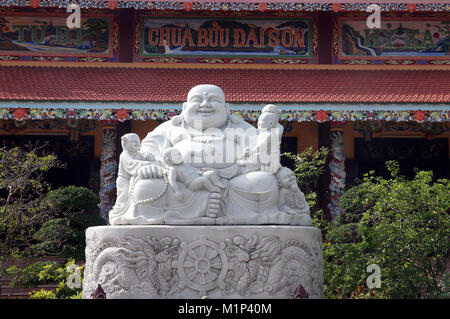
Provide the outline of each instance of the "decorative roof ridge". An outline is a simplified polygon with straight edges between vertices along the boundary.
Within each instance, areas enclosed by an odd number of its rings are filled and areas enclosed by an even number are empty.
[[[229,70],[233,69],[252,70],[264,69],[267,70],[319,70],[368,71],[390,71],[432,71],[450,71],[450,65],[352,65],[330,64],[283,65],[244,65],[240,64],[220,65],[216,65],[192,63],[175,64],[165,63],[128,63],[106,62],[62,62],[8,61],[0,61],[0,67],[19,67],[42,68],[48,68],[77,69],[81,68],[96,69],[100,68],[109,69],[194,69],[203,70],[207,69],[220,70]]]

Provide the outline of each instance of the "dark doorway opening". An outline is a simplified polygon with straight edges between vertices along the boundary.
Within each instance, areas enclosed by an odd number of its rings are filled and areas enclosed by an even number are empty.
[[[80,136],[77,141],[71,141],[68,136],[32,135],[4,135],[0,137],[0,146],[4,146],[9,148],[17,146],[23,148],[28,144],[34,145],[38,142],[40,146],[46,142],[48,143],[42,151],[47,154],[50,153],[56,155],[59,160],[67,165],[65,169],[54,168],[47,174],[46,179],[50,184],[53,189],[63,186],[75,185],[80,186],[89,187],[91,171],[95,161],[94,154],[94,136]]]
[[[357,172],[356,174],[360,179],[364,173],[374,170],[377,176],[389,177],[389,173],[385,166],[385,161],[390,160],[398,160],[400,167],[400,173],[408,178],[413,178],[415,174],[413,169],[417,168],[421,170],[433,170],[435,178],[449,178],[449,152],[448,139],[443,138],[430,140],[418,138],[375,138],[368,142],[361,138],[355,138],[355,163],[353,163]]]
[[[280,153],[282,154],[286,152],[287,153],[297,154],[297,137],[282,137],[282,141],[280,147]],[[294,171],[295,168],[295,164],[294,160],[290,159],[285,156],[281,156],[281,158],[280,162],[282,166],[287,167]]]

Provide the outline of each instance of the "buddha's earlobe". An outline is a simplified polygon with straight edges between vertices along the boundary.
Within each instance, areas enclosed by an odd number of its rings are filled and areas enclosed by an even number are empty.
[[[171,121],[173,125],[177,125],[176,126],[182,123],[183,119],[184,119],[182,114],[178,115],[177,115],[173,117],[172,117]]]
[[[240,122],[241,120],[241,119],[234,115],[230,114],[228,116],[229,121],[234,124],[236,124]]]
[[[240,122],[240,119],[234,115],[231,114],[231,112],[230,107],[228,103],[225,103],[224,105],[226,109],[228,115],[228,119],[231,123],[236,124]]]

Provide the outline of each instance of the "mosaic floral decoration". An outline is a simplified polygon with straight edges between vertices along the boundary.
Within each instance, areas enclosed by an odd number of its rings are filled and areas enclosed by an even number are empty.
[[[28,119],[36,120],[55,119],[67,119],[116,120],[122,122],[126,120],[167,120],[180,113],[182,109],[143,109],[139,110],[121,109],[117,110],[109,109],[87,109],[51,108],[0,108],[0,119],[14,119],[20,121]],[[378,120],[402,122],[407,121],[414,121],[419,123],[426,122],[443,122],[450,121],[450,110],[435,110],[431,111],[417,110],[379,110],[375,111],[369,110],[345,110],[333,111],[321,110],[317,111],[299,110],[289,110],[283,109],[280,120],[301,122],[308,121],[315,121],[321,123],[328,121],[367,121]],[[260,110],[256,109],[249,109],[247,110],[233,110],[232,113],[238,117],[248,121],[256,121],[260,114]]]

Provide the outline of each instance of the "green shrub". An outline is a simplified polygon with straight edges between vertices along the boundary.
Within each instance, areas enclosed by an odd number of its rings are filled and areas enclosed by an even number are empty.
[[[38,243],[33,245],[32,251],[36,253],[49,254],[68,258],[72,257],[80,260],[84,259],[85,230],[90,226],[104,225],[105,221],[99,216],[97,207],[98,197],[90,190],[83,187],[70,186],[57,189],[48,193],[42,202],[41,208],[52,212],[55,218],[47,222],[35,233],[33,237]]]
[[[81,299],[83,274],[84,270],[84,266],[77,266],[72,258],[65,265],[65,267],[60,267],[53,271],[48,267],[43,269],[38,276],[40,280],[45,280],[53,282],[59,282],[58,286],[54,292],[42,289],[38,291],[33,291],[30,295],[30,299]]]
[[[85,211],[90,212],[97,210],[98,198],[92,191],[86,188],[82,187],[72,186],[62,187],[47,193],[42,202],[42,207],[45,209],[55,209],[67,213],[73,213]]]
[[[386,179],[368,174],[364,177],[363,183],[347,191],[343,198],[342,206],[343,214],[336,219],[336,223],[329,223],[324,248],[324,258],[325,296],[329,298],[422,298],[431,295],[442,295],[443,286],[439,278],[444,277],[445,265],[449,258],[450,218],[450,181],[446,179],[433,181],[432,172],[419,171],[412,181],[398,175],[398,164],[394,162],[386,162],[388,169],[391,173],[391,178]],[[377,264],[381,270],[381,288],[368,289],[366,282],[367,276],[366,269],[369,264]]]
[[[38,291],[34,291],[30,293],[30,298],[33,299],[57,299],[55,292],[46,290],[44,289],[42,289]]]
[[[320,175],[324,172],[324,168],[328,157],[329,151],[327,148],[323,147],[316,151],[309,147],[299,154],[283,153],[282,155],[294,161],[295,168],[293,171],[297,179],[297,183],[302,192],[306,195],[317,190],[318,183]]]
[[[345,211],[345,215],[339,216],[337,221],[340,223],[358,223],[362,217],[362,213],[374,206],[377,200],[376,196],[371,191],[371,185],[372,181],[369,177],[369,179],[358,185],[352,187],[348,189],[340,199],[340,208]]]
[[[361,237],[358,231],[359,223],[350,223],[348,224],[344,224],[339,227],[332,228],[328,231],[327,235],[327,239],[331,242],[339,244],[348,243],[356,243],[360,241]]]
[[[79,232],[81,231],[83,234],[83,239],[84,237],[84,233],[85,229],[89,227],[101,225],[105,225],[106,223],[104,219],[100,217],[100,215],[96,213],[75,213],[77,214],[72,214],[70,217],[71,225]]]
[[[314,152],[311,146],[299,154],[285,153],[281,154],[294,161],[294,168],[293,172],[296,177],[298,186],[305,196],[305,198],[309,206],[312,220],[312,225],[322,230],[326,229],[327,217],[323,211],[318,206],[318,197],[316,192],[318,189],[318,184],[320,176],[324,171],[324,169],[327,159],[329,151],[327,148],[323,147]]]
[[[46,271],[50,274],[56,275],[61,265],[60,263],[51,261],[44,261],[31,264],[20,270],[16,272],[16,276],[10,283],[11,287],[18,288],[22,288],[35,287],[40,284],[44,284],[49,282],[53,282],[51,278],[40,278],[39,275],[42,271]]]
[[[70,225],[70,220],[67,218],[57,218],[47,222],[33,235],[33,239],[40,242],[34,245],[30,248],[37,254],[52,255],[63,257],[68,257],[76,251],[80,245],[80,241],[79,236]]]
[[[70,226],[70,220],[67,218],[56,218],[58,219],[53,219],[46,222],[33,236],[34,239],[42,242],[47,241],[56,241],[63,245],[68,241],[73,241],[77,239],[76,234]]]
[[[442,277],[439,284],[440,284],[440,289],[441,290],[428,293],[426,293],[424,297],[428,299],[450,299],[450,272],[446,272]]]

